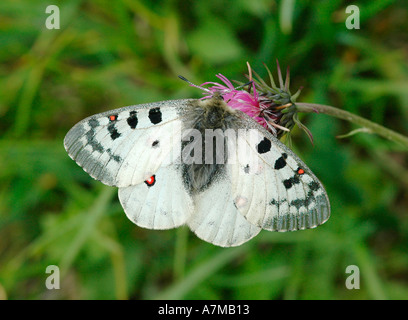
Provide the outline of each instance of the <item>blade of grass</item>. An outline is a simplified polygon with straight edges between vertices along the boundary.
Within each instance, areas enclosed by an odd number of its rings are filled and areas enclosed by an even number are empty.
[[[205,262],[202,263],[187,274],[183,280],[176,282],[153,298],[157,300],[169,300],[182,299],[185,295],[202,282],[231,261],[241,255],[247,250],[248,246],[243,246],[234,248],[226,249],[222,249],[214,256]]]
[[[367,247],[361,243],[354,245],[353,250],[357,261],[357,265],[361,269],[360,274],[364,282],[362,283],[367,286],[367,291],[372,299],[379,300],[386,300],[387,296],[384,291],[382,282],[381,282],[380,278],[375,269],[375,263],[370,255],[369,251]]]
[[[73,240],[70,246],[65,253],[60,262],[60,267],[62,276],[66,273],[80,251],[82,247],[86,241],[91,235],[98,222],[105,212],[109,202],[117,189],[104,187],[102,191],[90,208],[87,218],[82,226],[78,231],[77,235]]]
[[[280,266],[271,268],[254,273],[247,274],[247,273],[236,276],[224,277],[226,276],[214,278],[214,285],[218,286],[231,288],[240,287],[251,286],[256,284],[274,281],[286,278],[290,275],[289,267],[285,266]]]
[[[174,262],[173,266],[174,270],[174,280],[178,280],[183,278],[185,273],[185,268],[187,252],[187,244],[189,229],[185,226],[178,228],[176,232],[176,240],[175,247]]]
[[[280,28],[283,34],[289,34],[292,32],[293,18],[295,4],[295,0],[284,0],[281,2],[280,11],[280,21],[279,19],[280,24]]]
[[[45,31],[40,35],[36,43],[31,51],[33,55],[40,55],[35,52],[47,52],[46,56],[36,57],[29,57],[32,59],[31,63],[32,65],[24,83],[17,110],[14,132],[15,136],[20,137],[25,134],[30,124],[31,110],[34,99],[42,80],[46,67],[53,59],[55,60],[59,54],[74,38],[74,34],[68,30],[67,30],[55,38]]]
[[[120,300],[124,300],[128,299],[127,284],[126,271],[124,257],[123,249],[120,243],[114,239],[110,236],[99,231],[95,232],[93,237],[97,243],[103,246],[106,250],[110,252],[111,259],[113,268],[115,283],[115,292],[116,298]]]

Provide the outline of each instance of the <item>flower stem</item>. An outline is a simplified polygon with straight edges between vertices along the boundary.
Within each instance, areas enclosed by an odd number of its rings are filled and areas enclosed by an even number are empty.
[[[373,122],[344,110],[329,106],[325,105],[308,103],[301,103],[297,102],[296,104],[298,112],[311,113],[321,113],[335,117],[344,120],[351,122],[369,130],[371,133],[375,133],[385,138],[398,143],[402,145],[408,149],[408,137],[407,137]]]

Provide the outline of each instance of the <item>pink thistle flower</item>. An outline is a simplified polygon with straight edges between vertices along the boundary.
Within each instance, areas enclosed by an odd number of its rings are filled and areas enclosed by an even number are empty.
[[[253,71],[248,62],[248,79],[251,81],[238,87],[234,87],[230,80],[221,74],[216,75],[223,83],[211,82],[205,82],[199,86],[192,83],[183,77],[179,76],[182,80],[186,81],[192,86],[197,87],[205,91],[205,96],[201,99],[207,99],[211,98],[216,94],[220,94],[224,100],[231,108],[239,110],[245,113],[278,138],[281,138],[284,134],[289,133],[294,126],[296,124],[307,133],[313,144],[313,138],[310,132],[299,120],[297,114],[297,108],[295,102],[301,91],[301,88],[296,93],[292,95],[289,90],[290,80],[289,69],[287,70],[285,82],[283,79],[282,74],[278,61],[277,66],[279,85],[276,85],[272,75],[267,66],[264,64],[269,75],[270,85],[268,84]],[[253,79],[252,74],[253,72],[257,79]],[[249,85],[248,90],[242,89]],[[208,88],[203,87],[210,85]]]
[[[211,98],[216,92],[222,95],[228,106],[234,109],[237,109],[245,113],[275,135],[277,134],[275,127],[280,125],[277,124],[278,116],[273,115],[270,111],[267,116],[263,111],[268,109],[268,105],[261,102],[265,99],[260,99],[260,97],[253,82],[250,84],[252,87],[252,93],[244,90],[237,90],[230,81],[222,73],[215,76],[217,76],[225,85],[214,82],[206,82],[200,85],[200,88],[209,84],[213,86],[206,88],[210,94],[208,94],[201,99]]]

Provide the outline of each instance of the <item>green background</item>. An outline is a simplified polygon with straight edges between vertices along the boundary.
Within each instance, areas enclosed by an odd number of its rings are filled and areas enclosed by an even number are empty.
[[[406,1],[273,1],[269,0],[203,1],[16,1],[0,2],[0,283],[0,298],[15,299],[402,299],[408,298],[408,165],[407,151],[397,144],[370,134],[361,133],[345,139],[335,138],[357,128],[349,123],[321,114],[304,114],[300,117],[314,135],[314,147],[303,132],[296,127],[293,132],[293,148],[325,185],[332,204],[332,215],[329,221],[316,229],[291,233],[274,233],[263,231],[254,239],[237,248],[220,248],[202,241],[186,228],[164,231],[142,230],[127,219],[118,201],[116,189],[107,187],[91,178],[69,158],[63,147],[63,137],[75,123],[92,114],[128,105],[178,98],[199,98],[202,93],[176,78],[179,73],[195,83],[218,80],[214,74],[221,73],[231,79],[246,81],[247,61],[262,76],[266,75],[263,62],[276,74],[276,58],[283,69],[290,65],[293,92],[304,87],[298,101],[327,104],[352,112],[406,135],[408,131],[408,15]],[[60,30],[47,30],[45,8],[51,4],[60,6]],[[345,8],[350,4],[358,5],[360,12],[360,30],[347,30]],[[60,270],[60,290],[47,290],[45,285],[47,265],[57,265]],[[348,265],[357,265],[360,271],[360,290],[348,290],[345,285]]]

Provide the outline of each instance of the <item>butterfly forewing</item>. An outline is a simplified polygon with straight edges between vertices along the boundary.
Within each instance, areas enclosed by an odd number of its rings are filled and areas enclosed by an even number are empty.
[[[238,161],[237,165],[231,169],[232,184],[235,188],[233,194],[233,200],[239,210],[249,222],[264,229],[272,231],[292,231],[302,229],[312,228],[327,221],[330,215],[330,207],[328,198],[323,186],[310,170],[293,152],[260,126],[254,126],[250,118],[246,127],[252,127],[242,139],[250,146],[250,150],[245,157],[237,157]],[[254,169],[248,165],[248,159],[258,159]],[[253,188],[245,187],[249,185]]]
[[[179,146],[181,126],[180,111],[188,105],[188,100],[174,100],[142,105],[130,106],[98,114],[85,119],[74,126],[65,137],[64,144],[69,155],[87,172],[94,178],[107,185],[120,187],[124,187],[140,183],[157,171],[174,147]],[[175,159],[180,151],[174,149]]]

